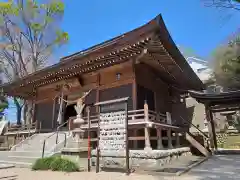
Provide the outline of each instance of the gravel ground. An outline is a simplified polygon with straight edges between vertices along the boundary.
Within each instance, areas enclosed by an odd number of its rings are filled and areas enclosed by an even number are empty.
[[[41,172],[34,172],[28,169],[22,168],[11,168],[13,169],[0,170],[0,179],[8,180],[12,179],[21,180],[44,180],[48,179],[53,180],[82,180],[80,179],[89,180],[161,180],[174,180],[177,178],[173,177],[159,177],[148,175],[144,175],[132,174],[128,176],[122,173],[108,172],[101,172],[97,174],[94,172],[89,172],[91,173],[86,172],[72,173],[50,172],[51,171],[45,172],[47,171]],[[195,180],[191,178],[190,179],[185,177],[184,180]],[[176,179],[183,180],[181,176]]]
[[[240,155],[222,155],[220,156],[215,156],[211,158],[207,161],[189,171],[187,174],[177,177],[170,177],[156,176],[136,174],[131,174],[129,177],[122,173],[106,172],[101,172],[97,174],[95,172],[87,173],[89,172],[69,173],[71,174],[66,173],[46,171],[42,172],[35,172],[28,169],[21,168],[1,169],[0,172],[0,180],[8,180],[12,179],[21,180],[44,180],[48,179],[53,180],[82,180],[80,179],[89,180],[148,180],[229,180],[240,179]]]

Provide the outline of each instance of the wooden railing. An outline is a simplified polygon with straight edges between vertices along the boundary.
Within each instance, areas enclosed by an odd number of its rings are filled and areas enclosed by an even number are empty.
[[[31,130],[35,130],[40,132],[41,128],[41,122],[38,123],[38,121],[33,122],[35,123],[30,124],[18,125],[12,126],[8,126],[6,134],[7,133],[12,133],[10,132],[14,133],[19,134],[22,132],[26,132],[24,131],[28,132],[29,136],[31,134]]]
[[[142,124],[146,122],[146,119],[151,122],[156,122],[165,124],[167,122],[166,117],[166,115],[149,110],[148,111],[147,116],[146,114],[146,110],[142,109],[138,109],[140,110],[134,110],[128,111],[128,122],[130,125],[135,124]],[[99,114],[94,114],[90,116],[91,126],[92,127],[98,126],[97,125],[99,118]],[[78,125],[76,125],[72,122],[77,118],[74,116],[75,117],[70,117],[68,121],[69,126],[69,130],[71,130],[75,128],[77,128]],[[83,117],[83,118],[85,121],[83,127],[86,128],[88,123],[87,121],[87,117]]]
[[[59,131],[55,131],[55,132],[51,134],[47,137],[44,139],[42,149],[42,158],[44,158],[45,152],[46,141],[53,136],[57,134],[55,144],[56,146],[58,143],[58,137]],[[67,136],[65,132],[59,132],[63,134],[64,134],[64,147],[66,147],[67,140]]]

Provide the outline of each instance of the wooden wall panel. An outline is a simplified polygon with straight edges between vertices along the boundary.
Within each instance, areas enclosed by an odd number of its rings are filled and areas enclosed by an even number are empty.
[[[152,69],[148,66],[144,64],[137,64],[135,67],[136,78],[136,82],[138,86],[137,93],[137,97],[138,97],[137,101],[143,101],[144,99],[145,98],[139,96],[145,96],[140,94],[142,92],[138,92],[139,86],[142,87],[143,87],[154,92],[155,104],[155,110],[158,112],[164,113],[167,111],[171,111],[171,106],[170,99],[168,91],[168,85],[164,82],[161,79],[161,77],[154,73]],[[143,102],[138,102],[138,107],[139,109]]]
[[[189,121],[191,121],[191,120],[188,115],[188,111],[186,105],[186,103],[184,99],[183,99],[182,103],[181,100],[180,93],[173,89],[172,88],[172,93],[171,93],[173,98],[172,103],[172,117],[173,121],[172,119],[173,124],[179,126],[183,126],[186,122],[180,118],[180,116],[185,119]]]
[[[99,101],[105,101],[115,99],[127,97],[129,97],[129,107],[128,105],[129,110],[131,110],[133,109],[132,94],[132,84],[126,84],[128,85],[124,85],[117,87],[101,90],[99,92]]]
[[[137,109],[142,109],[144,108],[144,104],[145,100],[146,100],[148,104],[148,108],[151,110],[156,110],[155,107],[155,97],[154,97],[155,95],[153,90],[149,89],[139,85],[137,85],[137,94],[138,92],[137,101]]]
[[[95,72],[91,73],[84,74],[79,77],[80,84],[77,86],[72,87],[67,91],[64,92],[65,95],[67,95],[77,91],[82,90],[86,91],[90,89],[95,89],[98,87],[101,89],[103,89],[115,86],[119,86],[122,84],[127,84],[132,81],[133,77],[132,63],[130,62],[126,62],[128,63],[124,63],[101,69]],[[64,81],[59,81],[59,83],[54,83],[54,84],[41,87],[38,88],[37,92],[38,96],[36,100],[37,101],[41,101],[47,99],[51,99],[59,93],[56,90],[56,86],[60,83],[61,85]],[[120,79],[117,79],[116,76],[117,72],[121,74]],[[71,80],[67,80],[70,81],[71,83]]]
[[[36,120],[42,123],[42,129],[49,129],[56,128],[57,124],[57,119],[59,107],[59,104],[56,104],[55,114],[55,118],[53,123],[52,122],[53,106],[53,102],[55,101],[46,101],[39,103],[35,105],[36,107]],[[52,126],[53,125],[53,128]]]
[[[99,70],[100,76],[100,86],[112,85],[110,84],[114,83],[118,83],[121,84],[121,82],[128,80],[133,78],[133,74],[132,65],[131,63],[125,63],[121,64],[109,67],[109,68],[104,69],[100,71]],[[119,73],[120,75],[120,79],[117,79],[116,74]]]

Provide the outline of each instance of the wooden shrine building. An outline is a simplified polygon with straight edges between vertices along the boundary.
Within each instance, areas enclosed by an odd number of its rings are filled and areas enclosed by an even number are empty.
[[[177,137],[172,139],[174,133],[184,131],[185,125],[179,116],[187,118],[187,110],[185,104],[185,100],[179,89],[190,90],[201,90],[204,88],[202,83],[193,71],[174,43],[163,21],[161,14],[148,23],[138,28],[112,39],[75,54],[62,58],[60,62],[30,75],[18,81],[3,85],[4,93],[9,96],[13,96],[34,101],[34,114],[32,122],[41,122],[41,127],[42,131],[53,131],[58,127],[57,120],[59,105],[58,101],[55,97],[60,95],[59,87],[64,86],[64,98],[70,101],[82,96],[82,93],[87,91],[92,90],[85,100],[85,104],[89,104],[118,98],[129,97],[129,126],[134,130],[129,133],[131,141],[141,141],[145,142],[145,147],[155,146],[153,148],[171,147],[175,144],[179,144]],[[69,122],[70,118],[77,116],[72,103],[65,103],[63,110],[64,118],[64,122]],[[93,133],[96,126],[96,119],[93,114],[97,114],[97,108],[91,108],[92,121],[91,126]],[[134,147],[140,148],[143,146],[134,144]],[[146,136],[151,139],[145,139]]]

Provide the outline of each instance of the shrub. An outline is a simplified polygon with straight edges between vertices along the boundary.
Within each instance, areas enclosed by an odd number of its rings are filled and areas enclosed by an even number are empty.
[[[35,163],[33,164],[32,169],[35,170],[49,170],[50,168],[50,166],[54,159],[54,157],[46,157],[48,158],[43,158],[37,159]]]
[[[77,164],[67,159],[62,158],[59,156],[53,156],[51,157],[38,159],[33,165],[32,168],[34,170],[46,170],[59,171],[70,172],[74,172],[79,171],[79,168]]]
[[[79,168],[77,164],[67,159],[62,158],[58,157],[56,157],[52,162],[50,166],[51,170],[54,171],[59,171],[70,172],[74,172],[79,171]]]

